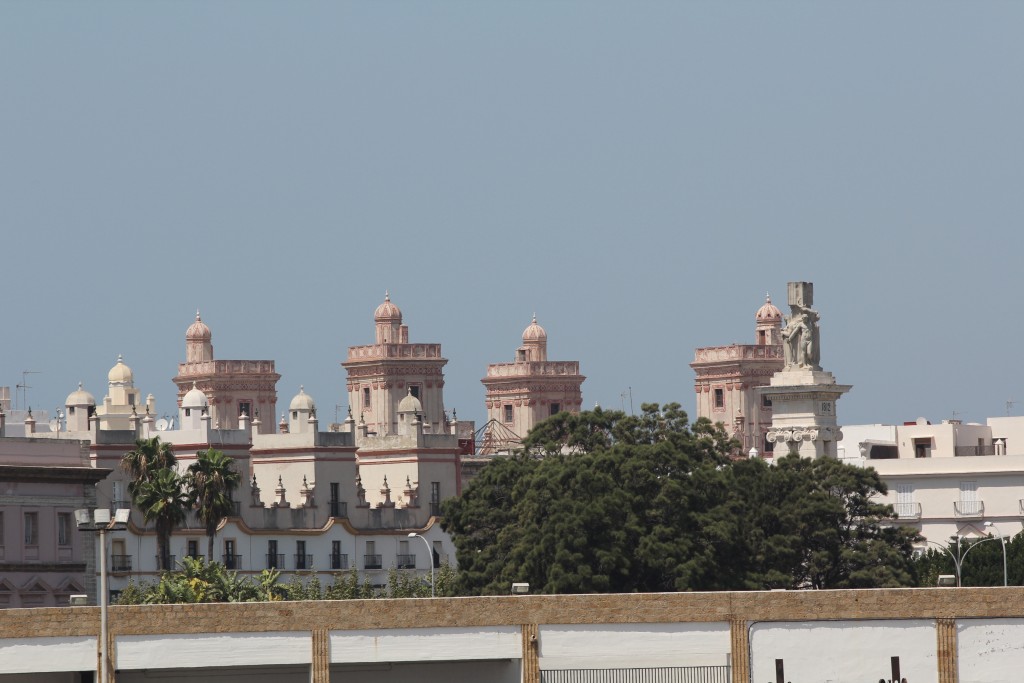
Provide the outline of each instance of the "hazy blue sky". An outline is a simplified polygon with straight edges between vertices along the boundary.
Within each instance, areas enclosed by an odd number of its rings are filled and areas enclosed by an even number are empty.
[[[482,377],[489,362],[510,361],[533,311],[549,333],[549,357],[582,361],[585,406],[619,407],[629,386],[635,401],[679,402],[693,413],[693,347],[753,341],[753,315],[768,290],[784,310],[786,281],[813,280],[822,329],[822,364],[854,389],[838,404],[840,423],[899,422],[917,417],[977,419],[1024,410],[1022,227],[1024,223],[1024,3],[618,2],[14,2],[0,1],[0,213],[4,309],[0,385],[15,386],[29,369],[29,404],[51,412],[80,381],[101,401],[108,371],[121,353],[162,413],[173,412],[173,377],[184,354],[184,333],[198,307],[213,331],[216,357],[277,360],[280,411],[303,383],[326,421],[345,400],[343,361],[347,346],[373,342],[372,312],[389,289],[416,341],[441,342],[446,358],[446,407],[484,423]]]

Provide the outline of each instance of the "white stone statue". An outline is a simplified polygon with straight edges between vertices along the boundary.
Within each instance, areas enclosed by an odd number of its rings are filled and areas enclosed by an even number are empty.
[[[789,300],[791,314],[787,319],[787,327],[782,330],[785,364],[785,370],[800,369],[821,370],[820,361],[819,329],[818,325],[819,315],[811,306],[812,300],[811,283],[790,283]]]

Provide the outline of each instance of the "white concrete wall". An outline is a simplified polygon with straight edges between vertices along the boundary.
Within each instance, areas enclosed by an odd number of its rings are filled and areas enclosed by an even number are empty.
[[[957,622],[957,644],[960,683],[1016,683],[1024,679],[1024,619],[964,619]]]
[[[332,663],[361,662],[414,662],[507,659],[521,658],[521,628],[508,626],[464,628],[449,627],[425,629],[411,629],[336,631],[330,633],[330,659]]]
[[[606,668],[724,665],[729,663],[730,643],[730,628],[728,623],[664,623],[660,624],[566,625],[543,625],[538,629],[540,669]]]
[[[309,634],[300,632],[268,632],[261,633],[178,634],[154,636],[119,636],[116,640],[118,670],[186,668],[204,668],[215,662],[224,667],[293,664],[310,664],[312,660],[312,646]]]
[[[97,663],[97,639],[93,637],[56,637],[0,639],[0,674],[24,674],[32,672],[67,672],[95,670]]]
[[[900,657],[901,676],[914,683],[938,683],[938,664],[936,656],[936,626],[934,620],[904,620],[880,621],[855,621],[771,623],[755,623],[750,629],[751,680],[759,683],[776,680],[775,659],[783,659],[786,681],[824,683],[866,683],[891,678],[891,656]]]

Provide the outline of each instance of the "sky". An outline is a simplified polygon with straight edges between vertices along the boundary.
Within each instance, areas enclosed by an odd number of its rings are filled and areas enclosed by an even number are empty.
[[[840,424],[1024,415],[1023,308],[1024,144],[1024,3],[614,2],[601,1],[425,2],[204,1],[96,2],[0,0],[0,245],[3,312],[0,377],[21,404],[52,412],[80,382],[102,401],[107,372],[122,353],[143,394],[155,394],[158,412],[174,414],[176,365],[184,359],[184,334],[198,308],[212,331],[216,359],[275,359],[280,412],[303,384],[326,422],[347,405],[343,362],[348,346],[373,343],[373,312],[388,289],[415,341],[441,343],[446,365],[445,405],[464,420],[486,421],[481,379],[488,363],[510,361],[534,312],[549,334],[549,359],[581,361],[584,407],[677,402],[694,415],[694,348],[754,341],[754,314],[768,292],[784,312],[787,281],[812,281],[821,323],[821,365],[853,389],[837,405]]]

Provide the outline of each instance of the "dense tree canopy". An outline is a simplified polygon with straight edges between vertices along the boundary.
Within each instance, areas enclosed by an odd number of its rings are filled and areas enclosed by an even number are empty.
[[[523,453],[490,462],[459,497],[445,502],[444,525],[456,543],[462,593],[507,594],[511,582],[528,581],[535,592],[558,593],[787,588],[828,588],[913,585],[915,579],[911,557],[914,532],[883,523],[892,516],[891,508],[872,501],[872,496],[887,490],[874,470],[849,467],[833,459],[805,460],[792,456],[777,458],[774,467],[759,459],[733,460],[727,455],[737,447],[720,428],[701,418],[691,427],[679,404],[645,404],[637,417],[600,409],[575,415],[562,412],[537,426],[525,440]]]

